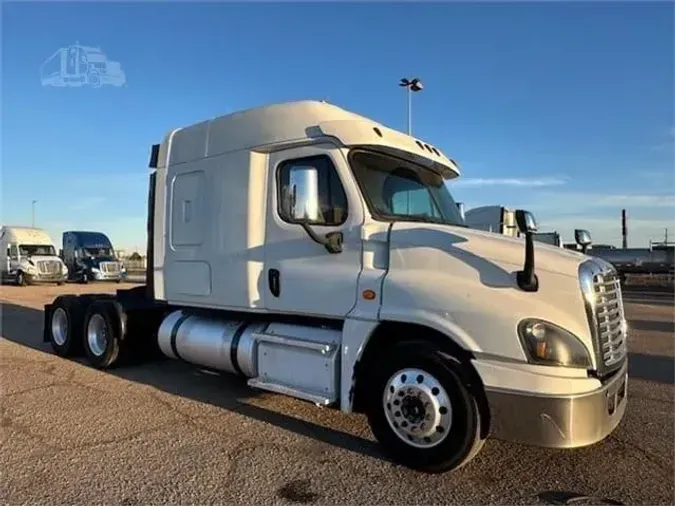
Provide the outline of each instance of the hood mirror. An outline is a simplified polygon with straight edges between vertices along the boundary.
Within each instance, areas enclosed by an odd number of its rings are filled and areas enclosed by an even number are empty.
[[[518,228],[525,236],[525,258],[523,270],[517,272],[517,281],[519,286],[523,291],[532,292],[537,291],[539,286],[537,277],[535,271],[534,244],[533,234],[537,229],[537,224],[533,214],[527,211],[518,209],[515,213],[515,217]]]
[[[518,228],[521,233],[531,233],[536,232],[538,227],[534,216],[531,212],[524,210],[516,210],[515,216]]]
[[[588,230],[582,229],[575,229],[575,240],[579,246],[581,246],[582,251],[585,255],[589,245],[591,245],[592,241],[591,236]]]

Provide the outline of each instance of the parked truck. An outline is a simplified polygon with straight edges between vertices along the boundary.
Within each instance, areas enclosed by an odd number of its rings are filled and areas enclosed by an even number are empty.
[[[465,221],[467,226],[473,229],[491,232],[511,237],[519,237],[521,234],[518,228],[515,217],[516,210],[507,208],[500,205],[492,205],[488,206],[481,206],[464,211]]]
[[[121,282],[125,274],[123,262],[117,258],[112,244],[107,236],[101,232],[87,231],[65,231],[62,236],[62,251],[63,259],[69,270],[70,279],[84,283],[91,281],[108,281]]]
[[[492,205],[473,208],[465,212],[465,216],[466,224],[471,228],[487,231],[513,237],[519,237],[522,235],[516,223],[516,210],[499,205]],[[564,247],[562,239],[560,235],[556,230],[552,232],[537,232],[533,234],[534,241],[552,245],[561,248]],[[583,229],[576,229],[575,238],[579,232],[590,237],[590,233]]]
[[[137,350],[157,346],[162,354],[201,369],[244,376],[250,387],[283,394],[345,412],[365,412],[374,436],[395,462],[431,473],[457,469],[469,462],[488,436],[554,448],[572,448],[594,444],[609,435],[621,421],[627,404],[627,324],[615,269],[605,261],[532,241],[536,225],[530,213],[518,210],[515,219],[523,238],[513,238],[467,228],[445,183],[461,175],[457,164],[435,146],[330,104],[303,100],[246,110],[169,131],[159,144],[152,146],[149,167],[147,284],[110,295],[60,296],[45,306],[44,338],[61,357],[83,354],[94,368],[107,369],[139,356]]]
[[[57,256],[55,246],[48,234],[43,230],[38,228],[19,226],[3,226],[0,230],[0,263],[3,283],[13,283],[20,286],[42,283],[54,283],[61,285],[67,281],[68,269],[62,260]]]

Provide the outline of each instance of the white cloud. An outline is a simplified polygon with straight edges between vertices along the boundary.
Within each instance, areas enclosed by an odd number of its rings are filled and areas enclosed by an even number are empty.
[[[545,177],[541,178],[469,178],[459,179],[455,182],[449,183],[453,186],[475,187],[492,186],[508,186],[531,187],[560,186],[567,183],[567,179],[559,177]]]

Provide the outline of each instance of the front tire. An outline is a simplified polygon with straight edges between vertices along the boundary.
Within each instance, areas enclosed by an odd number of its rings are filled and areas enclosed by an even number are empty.
[[[16,275],[16,285],[24,287],[28,285],[27,280],[25,275],[22,271],[18,271]]]
[[[439,473],[458,469],[467,464],[478,452],[485,441],[481,436],[481,420],[477,402],[465,382],[461,362],[444,354],[423,342],[405,342],[394,346],[374,365],[374,369],[367,379],[366,404],[366,414],[372,431],[386,453],[396,462],[411,468],[432,473]]]

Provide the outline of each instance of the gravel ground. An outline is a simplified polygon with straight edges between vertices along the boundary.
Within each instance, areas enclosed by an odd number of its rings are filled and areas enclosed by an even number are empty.
[[[87,286],[1,287],[2,317],[0,334],[1,442],[0,462],[3,504],[104,504],[108,505],[193,504],[560,504],[576,496],[595,496],[594,504],[673,504],[674,384],[674,308],[671,295],[625,294],[631,327],[629,403],[625,419],[613,435],[593,447],[570,451],[554,451],[489,440],[476,460],[455,474],[425,475],[394,465],[381,457],[362,416],[340,414],[279,395],[256,392],[235,377],[204,374],[184,364],[167,360],[105,373],[74,361],[58,359],[42,341],[42,306],[60,293],[113,291],[120,286],[96,284]]]

